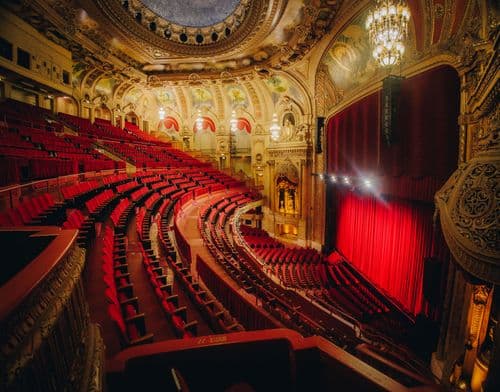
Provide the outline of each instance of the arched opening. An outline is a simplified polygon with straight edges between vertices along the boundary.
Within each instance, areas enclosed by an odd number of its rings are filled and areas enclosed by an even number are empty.
[[[76,102],[70,97],[64,96],[62,97],[57,97],[56,100],[57,110],[58,112],[67,114],[72,115],[76,115],[78,114]]]
[[[131,123],[135,125],[139,125],[139,122],[138,117],[134,111],[129,111],[125,116],[125,121]]]
[[[108,107],[103,104],[102,104],[100,108],[96,108],[94,112],[94,116],[95,118],[99,118],[105,120],[111,121],[112,116],[111,115],[111,111]]]
[[[215,135],[216,127],[214,122],[211,118],[207,117],[202,117],[201,121],[197,121],[193,124],[194,140],[194,149],[199,150],[204,153],[211,154],[215,151],[216,147],[216,139]]]
[[[373,282],[384,289],[406,310],[416,315],[422,312],[431,317],[439,318],[440,304],[432,304],[423,296],[424,260],[428,257],[437,257],[443,265],[447,263],[447,253],[446,246],[436,233],[432,220],[434,210],[433,199],[435,193],[457,166],[458,142],[459,84],[458,75],[452,67],[439,67],[402,81],[397,102],[396,125],[392,130],[391,140],[382,132],[381,119],[381,91],[374,93],[353,104],[330,119],[327,128],[328,159],[326,235],[325,242],[328,251],[336,249]]]

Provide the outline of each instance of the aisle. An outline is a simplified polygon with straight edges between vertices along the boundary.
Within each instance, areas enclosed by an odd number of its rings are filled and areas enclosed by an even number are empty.
[[[154,333],[154,342],[170,339],[177,339],[173,328],[169,322],[158,300],[142,262],[142,257],[138,243],[138,238],[136,230],[136,220],[134,216],[130,222],[127,232],[128,244],[127,256],[128,268],[131,277],[131,281],[134,285],[134,294],[138,297],[139,307],[141,312],[145,313],[146,328],[148,333]]]
[[[105,347],[105,358],[108,359],[114,356],[121,350],[118,330],[107,314],[108,302],[106,301],[104,293],[106,288],[103,278],[102,263],[102,240],[103,226],[99,234],[92,244],[88,247],[86,265],[84,275],[84,286],[85,296],[89,305],[89,311],[92,322],[96,323],[100,325]]]
[[[199,198],[185,205],[179,214],[177,222],[179,230],[188,243],[191,249],[192,260],[191,267],[191,272],[193,276],[197,276],[196,265],[195,261],[197,254],[209,264],[211,269],[239,294],[241,297],[245,298],[248,302],[253,304],[264,314],[278,324],[283,325],[264,309],[257,301],[255,296],[246,291],[236,282],[235,282],[222,266],[217,262],[210,252],[207,246],[204,245],[198,226],[198,218],[199,212],[224,196],[222,192],[218,192],[212,195]],[[234,314],[232,316],[238,319],[238,315]]]

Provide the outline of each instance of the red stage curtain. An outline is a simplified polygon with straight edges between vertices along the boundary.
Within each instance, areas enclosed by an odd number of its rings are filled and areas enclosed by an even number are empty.
[[[382,193],[402,198],[432,201],[434,194],[457,167],[458,147],[459,81],[456,71],[452,67],[442,66],[402,81],[399,103],[397,135],[398,142],[388,147],[381,141],[380,128],[380,91],[372,94],[354,103],[330,119],[327,126],[328,172],[337,174],[354,176],[371,175],[384,176]]]
[[[433,208],[431,204],[410,202],[395,200],[385,202],[370,196],[360,196],[353,193],[339,195],[338,206],[338,222],[336,243],[339,251],[373,282],[402,304],[405,309],[415,314],[421,311],[422,303],[422,286],[424,267],[424,257],[431,255],[432,248],[433,232],[432,220]]]
[[[380,92],[374,93],[351,105],[330,119],[327,129],[328,151],[328,171],[335,174],[356,176],[377,173],[381,193],[386,196],[388,201],[384,203],[368,196],[361,197],[341,188],[337,189],[337,209],[331,212],[337,216],[327,228],[327,233],[336,238],[336,247],[368,277],[413,313],[418,313],[422,308],[422,284],[424,264],[424,257],[442,254],[444,245],[440,245],[433,249],[432,220],[434,194],[457,167],[458,145],[459,80],[456,70],[444,65],[402,81],[399,101],[397,143],[387,147],[381,140],[380,131]]]
[[[379,135],[379,108],[380,92],[377,92],[355,103],[330,119],[327,132],[328,142],[328,171],[334,173],[355,175],[359,172],[375,171],[378,165]]]

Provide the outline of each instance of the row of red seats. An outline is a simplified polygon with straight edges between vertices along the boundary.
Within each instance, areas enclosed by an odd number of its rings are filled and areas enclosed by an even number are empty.
[[[157,182],[159,182],[163,179],[158,175],[153,175],[149,177],[145,177],[141,178],[141,183],[145,185],[151,184]]]
[[[140,185],[137,181],[133,180],[135,181],[128,182],[117,186],[116,188],[116,192],[119,193],[124,193],[140,186]]]
[[[160,199],[160,197],[159,193],[154,192],[151,196],[148,197],[144,203],[144,205],[147,209],[151,209]]]
[[[134,205],[130,201],[128,198],[123,198],[114,209],[111,214],[110,218],[116,230],[118,229],[124,231]]]
[[[102,192],[98,194],[86,202],[85,205],[88,211],[92,215],[100,215],[111,200],[115,199],[115,195],[113,191],[109,189],[107,189]]]
[[[308,248],[286,248],[277,241],[274,240],[275,244],[275,248],[270,246],[266,247],[250,247],[252,248],[256,248],[256,253],[266,264],[287,263],[308,263],[315,264],[324,262],[324,257],[317,252],[316,250]]]
[[[140,240],[139,244],[143,259],[143,263],[149,278],[151,284],[156,294],[161,306],[179,338],[189,338],[197,335],[197,330],[198,322],[194,320],[190,322],[187,321],[187,306],[179,306],[178,295],[173,294],[172,285],[167,284],[167,277],[161,264],[151,247],[150,230],[150,223],[151,212],[142,207],[138,214],[137,225],[137,233]]]
[[[96,118],[94,122],[94,127],[92,128],[95,136],[100,136],[116,140],[125,140],[136,141],[139,139],[133,134],[129,133],[129,132],[118,127],[112,125],[111,121],[102,119]]]
[[[20,226],[38,224],[50,225],[51,224],[59,224],[63,217],[63,209],[61,204],[56,202],[50,193],[45,193],[35,197],[27,198],[17,206],[8,210],[2,214],[0,214],[0,226]]]
[[[129,178],[127,174],[123,173],[124,174],[117,174],[109,176],[104,177],[103,179],[103,183],[106,185],[111,185],[127,181]]]
[[[139,344],[150,343],[153,341],[153,334],[146,332],[145,315],[139,311],[138,299],[134,295],[126,258],[126,237],[116,236],[114,232],[110,227],[106,227],[103,240],[103,261],[102,268],[104,273],[103,278],[106,285],[105,296],[109,303],[108,308],[108,315],[116,326],[119,332],[122,347],[126,347]]]
[[[71,185],[61,188],[61,192],[62,196],[66,199],[74,199],[96,190],[100,187],[99,183],[95,179],[90,181],[85,181],[77,183],[78,184]]]
[[[173,209],[174,202],[170,200],[165,200],[159,211],[161,218],[161,223],[158,234],[161,243],[166,254],[166,260],[186,289],[191,299],[196,305],[211,327],[213,331],[224,333],[243,331],[244,327],[236,321],[223,306],[204,290],[202,290],[198,281],[191,274],[188,268],[183,265],[182,261],[177,260],[175,249],[170,239],[168,223],[170,213]]]
[[[146,187],[141,187],[141,188],[131,193],[130,197],[132,201],[136,202],[141,200],[143,197],[149,193],[150,193],[149,189]]]
[[[95,228],[93,220],[86,217],[79,209],[74,209],[67,214],[66,221],[62,225],[62,229],[75,229],[79,230],[79,234],[77,239],[77,243],[85,247],[89,245],[90,241],[95,235]]]
[[[129,122],[125,122],[125,124],[124,129],[129,132],[133,134],[139,139],[141,139],[145,141],[150,141],[154,142],[159,143],[159,142],[156,138],[152,137],[148,134],[140,129],[137,125],[134,124]],[[169,145],[171,144],[167,143],[161,142],[164,144]]]

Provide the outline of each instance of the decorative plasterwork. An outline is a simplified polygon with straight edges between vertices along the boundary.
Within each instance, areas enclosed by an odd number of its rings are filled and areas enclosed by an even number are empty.
[[[0,372],[0,390],[88,390],[101,390],[102,386],[103,355],[104,347],[99,330],[91,323],[82,283],[82,273],[85,261],[85,250],[74,244],[68,244],[64,254],[54,267],[32,288],[25,298],[6,319],[2,320],[2,334],[0,340],[0,360],[2,364]],[[50,228],[41,229],[39,235],[57,233]]]
[[[297,184],[299,183],[300,179],[300,177],[299,172],[296,166],[291,161],[287,159],[286,161],[282,162],[281,162],[276,166],[275,173],[275,177],[279,177],[283,176],[288,178],[291,181]]]
[[[124,9],[129,12],[136,22],[165,39],[183,45],[194,45],[198,46],[211,45],[217,42],[227,39],[239,29],[243,26],[248,17],[252,2],[245,0],[239,2],[229,15],[224,18],[221,10],[213,9],[211,13],[207,13],[202,9],[188,9],[188,4],[184,5],[185,9],[180,9],[176,12],[190,11],[190,16],[184,15],[176,15],[176,18],[184,21],[184,24],[168,18],[160,14],[162,7],[161,2],[156,1],[151,3],[155,8],[148,6],[149,1],[132,0],[121,2]],[[217,7],[214,1],[202,5],[207,6]],[[162,6],[167,10],[163,13],[169,16],[169,12],[168,4]],[[218,14],[219,10],[222,20],[218,20],[212,19]]]
[[[500,284],[500,232],[499,228],[500,206],[500,148],[498,134],[496,129],[495,147],[482,152],[466,163],[462,164],[435,196],[444,236],[456,261],[470,274],[485,281]]]
[[[271,158],[277,159],[281,158],[284,159],[291,156],[295,158],[305,158],[308,156],[308,152],[311,149],[307,147],[295,147],[287,146],[279,149],[273,148],[268,148],[268,156]]]

